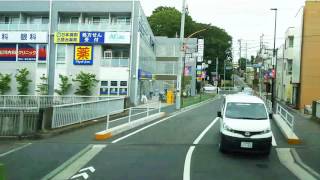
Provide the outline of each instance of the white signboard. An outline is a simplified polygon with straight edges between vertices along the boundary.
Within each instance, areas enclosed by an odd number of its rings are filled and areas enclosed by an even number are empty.
[[[105,44],[130,44],[130,32],[105,32]]]
[[[20,32],[4,31],[0,31],[0,43],[47,43],[48,41],[48,32]]]
[[[204,52],[204,39],[198,39],[198,54],[199,56],[203,56]]]

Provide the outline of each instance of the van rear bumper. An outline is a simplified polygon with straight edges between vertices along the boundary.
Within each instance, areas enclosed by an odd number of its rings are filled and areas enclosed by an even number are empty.
[[[248,138],[241,138],[229,136],[225,135],[221,133],[221,144],[223,147],[223,149],[230,151],[246,151],[263,152],[261,153],[270,151],[272,144],[272,137],[256,139]],[[241,147],[241,143],[243,142],[247,142],[252,143],[252,148],[245,148]]]

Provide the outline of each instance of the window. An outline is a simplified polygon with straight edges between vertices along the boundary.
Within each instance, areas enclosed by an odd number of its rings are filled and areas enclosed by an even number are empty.
[[[239,119],[245,119],[260,120],[264,120],[268,118],[266,109],[265,108],[264,104],[260,103],[246,103],[231,102],[227,103],[225,116],[228,118]]]
[[[294,37],[293,36],[289,36],[289,46],[291,49],[294,45]]]
[[[56,49],[57,47],[57,56],[56,63],[59,64],[63,64],[65,63],[66,53],[66,45],[64,44],[57,44]]]
[[[108,86],[108,81],[101,81],[101,86]]]
[[[49,18],[47,17],[42,17],[42,24],[48,24],[49,22]]]
[[[111,86],[118,86],[118,82],[116,81],[111,81]]]
[[[118,93],[118,88],[110,88],[110,94],[113,95],[117,95]]]
[[[292,74],[292,60],[288,60],[287,65],[287,72],[288,74]]]
[[[108,95],[108,88],[102,87],[100,89],[100,95]]]
[[[91,18],[93,19],[93,24],[99,24],[100,22],[100,17],[95,17]]]
[[[127,95],[127,88],[120,88],[119,94],[122,95]]]
[[[127,86],[127,81],[121,81],[120,84],[120,86]]]
[[[71,17],[71,24],[78,24],[79,22],[79,17]]]

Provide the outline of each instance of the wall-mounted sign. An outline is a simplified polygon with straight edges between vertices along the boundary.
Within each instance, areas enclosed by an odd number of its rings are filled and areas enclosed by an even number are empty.
[[[138,78],[139,80],[143,79],[147,80],[145,79],[152,79],[153,77],[152,73],[145,71],[141,69],[138,69]]]
[[[0,61],[16,61],[16,44],[0,44]]]
[[[8,31],[0,31],[0,43],[47,43],[48,41],[48,33],[46,32],[26,32]]]
[[[89,45],[75,45],[74,60],[74,65],[92,65],[93,63],[93,47]]]
[[[80,32],[80,43],[86,43],[99,44],[103,44],[105,40],[105,33],[103,32]]]
[[[54,43],[71,44],[69,43],[76,44],[80,42],[80,32],[55,32],[54,39]]]
[[[130,44],[130,32],[105,32],[105,43],[108,44]]]
[[[36,46],[31,44],[18,44],[18,61],[36,61]]]
[[[198,47],[198,52],[199,56],[203,57],[204,53],[204,39],[198,39],[198,45],[197,49]]]
[[[38,51],[38,61],[44,62],[45,60],[46,62],[47,52],[47,45],[43,44],[39,44]]]

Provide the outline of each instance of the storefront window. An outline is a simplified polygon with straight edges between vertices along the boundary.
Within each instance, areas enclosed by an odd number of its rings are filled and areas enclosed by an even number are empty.
[[[116,81],[111,81],[111,86],[118,86],[118,82]]]
[[[118,88],[110,88],[110,94],[113,95],[117,95],[118,93]]]
[[[59,64],[63,64],[65,63],[66,53],[66,45],[64,44],[57,44],[57,59],[56,63]]]
[[[121,81],[120,84],[120,86],[127,86],[127,81]]]

